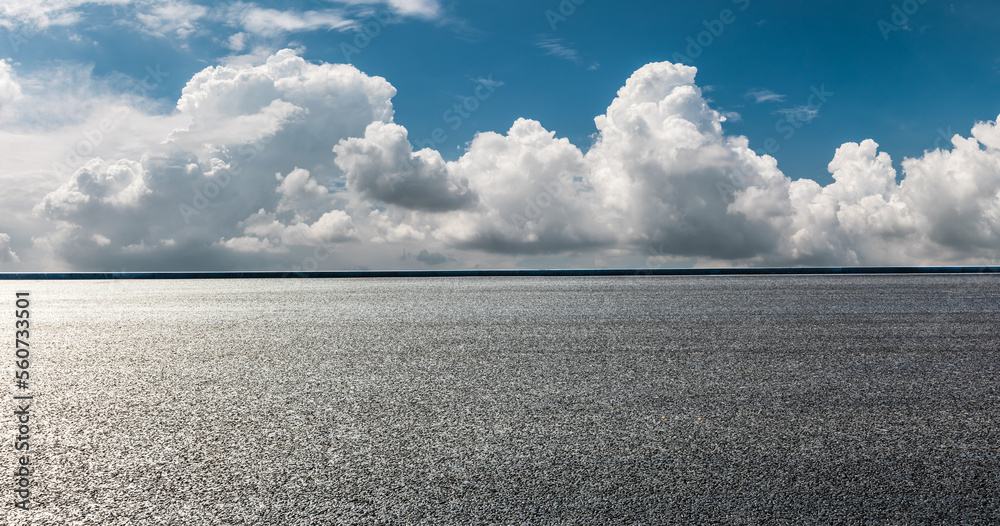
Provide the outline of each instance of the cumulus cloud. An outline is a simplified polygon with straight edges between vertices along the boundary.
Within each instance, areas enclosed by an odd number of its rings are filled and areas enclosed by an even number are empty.
[[[247,33],[240,32],[232,35],[227,39],[226,46],[230,49],[235,52],[240,52],[244,50],[247,46]]]
[[[338,210],[327,212],[315,222],[311,224],[301,221],[296,221],[291,224],[285,224],[278,220],[275,214],[266,212],[262,209],[246,220],[240,223],[245,233],[263,241],[267,241],[266,245],[279,247],[300,245],[311,246],[323,245],[352,240],[356,235],[351,218],[344,211]]]
[[[459,211],[440,221],[434,233],[435,237],[455,247],[503,253],[548,253],[598,247],[612,243],[614,237],[607,224],[600,221],[597,199],[588,182],[587,169],[581,151],[564,138],[558,138],[536,121],[519,118],[505,135],[490,133],[479,134],[470,145],[467,153],[449,166],[451,172],[470,181],[470,186],[480,197],[475,209]]]
[[[19,262],[20,260],[11,248],[11,240],[10,236],[4,233],[0,233],[0,263],[6,263]]]
[[[639,248],[645,254],[737,259],[751,257],[774,250],[780,234],[765,220],[772,215],[786,213],[780,205],[759,209],[750,215],[729,210],[733,197],[725,189],[746,187],[769,188],[785,180],[773,158],[756,156],[750,149],[746,138],[725,136],[722,129],[723,116],[709,107],[695,83],[696,68],[666,63],[644,66],[629,79],[605,114],[595,119],[600,134],[585,158],[593,175],[593,185],[621,234],[620,241]]]
[[[333,149],[337,155],[336,163],[347,175],[348,184],[350,188],[374,200],[415,210],[441,211],[462,209],[476,202],[477,196],[469,187],[468,179],[451,176],[439,152],[429,149],[414,152],[407,138],[407,131],[401,126],[391,123],[375,122],[367,127],[364,137],[344,140]]]
[[[464,155],[452,162],[444,162],[438,152],[426,149],[413,153],[402,128],[395,125],[374,124],[367,129],[364,138],[343,140],[336,148],[337,163],[345,172],[351,188],[368,197],[407,210],[403,213],[380,215],[382,221],[390,220],[407,227],[401,229],[383,227],[383,231],[418,239],[428,234],[448,246],[494,253],[549,253],[609,245],[615,236],[597,219],[596,198],[586,182],[586,168],[581,151],[564,139],[558,139],[536,121],[519,119],[505,135],[490,132],[477,135]]]
[[[278,53],[259,66],[213,66],[195,75],[183,90],[176,111],[190,123],[153,144],[138,158],[112,160],[92,159],[61,186],[47,195],[35,208],[36,213],[59,224],[56,231],[40,237],[35,242],[61,259],[85,266],[100,266],[116,260],[143,261],[164,257],[163,266],[185,266],[184,259],[192,254],[221,266],[234,261],[228,252],[278,254],[298,245],[327,244],[354,240],[357,233],[345,208],[350,198],[332,194],[313,177],[319,176],[335,182],[343,177],[333,162],[333,146],[343,138],[362,135],[371,122],[391,121],[393,88],[384,79],[367,76],[350,65],[310,64],[288,49]]]
[[[846,144],[839,148],[829,166],[834,182],[824,187],[804,178],[786,185],[792,214],[771,218],[771,222],[783,232],[780,250],[766,261],[782,261],[800,264],[979,264],[996,262],[1000,239],[1000,136],[996,122],[976,124],[969,139],[955,135],[952,150],[934,150],[914,159],[903,159],[903,179],[897,184],[898,175],[888,154],[880,151],[873,140]],[[762,203],[749,192],[743,192],[737,206],[749,211]]]
[[[834,182],[824,186],[807,179],[793,180],[780,171],[776,159],[752,151],[749,138],[725,134],[726,117],[711,107],[696,82],[696,68],[663,62],[645,65],[628,78],[603,115],[596,117],[594,141],[586,151],[528,118],[517,119],[505,133],[479,132],[458,159],[448,161],[435,149],[414,149],[405,127],[393,122],[394,87],[349,65],[309,63],[288,49],[260,61],[209,67],[194,75],[184,88],[171,121],[179,126],[150,140],[143,135],[134,155],[88,158],[33,208],[52,228],[32,237],[34,249],[77,269],[284,268],[304,262],[321,246],[326,266],[497,266],[525,257],[560,257],[559,261],[634,261],[638,258],[725,265],[971,264],[995,262],[1000,244],[1000,129],[995,121],[976,124],[969,137],[954,136],[951,147],[903,160],[901,175],[873,140],[845,143],[833,153],[829,168]],[[16,261],[7,236],[0,236],[0,261]],[[0,61],[0,89],[19,80]]]

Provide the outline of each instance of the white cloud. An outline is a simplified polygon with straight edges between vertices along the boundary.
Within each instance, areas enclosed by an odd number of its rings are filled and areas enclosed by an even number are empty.
[[[534,46],[544,51],[546,55],[553,56],[580,65],[584,64],[583,58],[579,52],[571,46],[572,44],[561,38],[556,38],[540,36],[536,38]],[[586,66],[589,71],[594,71],[600,68],[600,63],[596,62],[591,62]]]
[[[659,63],[644,66],[629,79],[605,114],[596,119],[599,136],[586,158],[593,173],[594,188],[613,217],[622,243],[638,247],[643,254],[703,257],[732,260],[769,252],[777,244],[778,232],[759,218],[728,211],[731,200],[726,190],[748,185],[769,186],[784,179],[772,157],[754,155],[744,137],[724,137],[721,125],[724,117],[709,107],[694,81],[696,70],[688,66]],[[764,216],[783,212],[779,209],[767,211]]]
[[[82,18],[80,11],[84,8],[103,5],[122,6],[130,4],[134,0],[7,0],[0,5],[0,26],[12,30],[26,28],[29,32],[37,28],[43,29],[52,26],[63,26],[75,24]]]
[[[295,222],[291,224],[285,224],[278,220],[274,214],[262,210],[240,223],[245,234],[263,239],[274,240],[275,245],[292,246],[300,245],[315,246],[354,240],[357,234],[350,216],[340,210],[334,210],[326,213],[315,222],[311,224],[303,222]]]
[[[797,107],[781,109],[776,111],[775,114],[784,115],[789,122],[794,122],[809,123],[817,117],[819,113],[819,109],[808,105],[797,106]]]
[[[582,153],[566,139],[556,139],[554,132],[546,131],[537,121],[519,119],[506,134],[481,133],[470,144],[468,152],[456,161],[448,164],[448,170],[454,178],[469,181],[469,186],[478,196],[477,206],[461,210],[439,220],[432,235],[449,246],[499,253],[552,253],[603,246],[613,243],[614,235],[602,221],[597,199],[588,182],[587,170]]]
[[[0,233],[0,263],[7,263],[18,262],[20,261],[18,257],[11,248],[11,239],[9,235],[4,233]]]
[[[429,17],[437,16],[441,10],[438,0],[389,0],[388,2],[391,6],[402,14]]]
[[[19,65],[13,65],[10,77],[22,87],[21,95],[10,100],[0,112],[0,144],[5,145],[0,160],[0,212],[0,228],[24,242],[17,251],[21,260],[30,263],[34,269],[44,268],[56,270],[44,254],[28,243],[31,239],[49,234],[55,225],[31,215],[32,208],[48,194],[69,180],[73,173],[95,159],[139,158],[174,128],[187,125],[183,116],[149,114],[155,106],[141,96],[142,90],[121,94],[121,84],[93,79],[89,68],[57,63],[49,67],[18,75]]]
[[[362,135],[367,124],[391,120],[393,112],[390,100],[396,91],[384,79],[368,76],[349,65],[311,64],[286,49],[257,66],[213,66],[195,75],[184,89],[176,110],[189,124],[150,144],[139,157],[109,162],[94,159],[36,205],[37,214],[58,224],[56,230],[37,237],[36,245],[62,260],[83,267],[98,267],[127,260],[129,268],[140,268],[144,262],[157,260],[161,268],[184,266],[192,254],[207,261],[199,264],[223,267],[239,260],[236,253],[261,252],[260,264],[283,252],[294,258],[296,246],[339,243],[355,239],[358,233],[346,208],[350,197],[331,193],[312,178],[314,174],[335,182],[343,176],[333,162],[333,146],[345,137]],[[103,237],[96,243],[94,233]]]
[[[240,32],[234,34],[229,37],[226,44],[228,48],[235,52],[239,52],[244,50],[247,46],[247,34]]]
[[[491,75],[485,77],[481,76],[470,79],[475,83],[484,86],[492,90],[501,87],[506,84],[502,81],[494,80]]]
[[[887,153],[878,152],[878,145],[872,140],[846,144],[839,148],[830,166],[835,182],[823,188],[811,180],[798,180],[787,185],[788,202],[794,212],[784,217],[774,217],[771,222],[783,232],[780,251],[761,260],[807,264],[860,264],[875,265],[996,263],[1000,244],[1000,144],[997,123],[977,123],[970,138],[954,137],[954,149],[929,151],[919,158],[903,160],[904,178],[897,184],[897,174]],[[746,191],[736,203],[743,210],[751,210],[762,203]]]
[[[165,2],[157,2],[149,11],[139,12],[135,15],[146,31],[154,35],[161,36],[172,34],[181,39],[186,38],[197,29],[196,22],[209,15],[209,9],[203,6],[182,1],[170,0]]]
[[[755,103],[772,102],[781,102],[785,100],[786,96],[784,95],[778,94],[772,91],[764,89],[757,90],[752,90],[747,92],[747,96],[753,98]]]
[[[348,185],[351,189],[374,200],[411,209],[434,211],[456,210],[470,206],[476,202],[477,196],[469,187],[468,180],[451,175],[439,152],[427,148],[416,153],[407,139],[407,131],[401,126],[391,123],[375,122],[367,127],[363,138],[353,138],[344,140],[333,149],[337,156],[335,163],[347,174]]]
[[[438,0],[339,0],[338,3],[350,5],[387,5],[400,14],[407,16],[413,16],[427,18],[433,18],[438,17],[441,13],[441,8]]]
[[[75,269],[290,268],[324,250],[323,265],[334,268],[369,266],[507,266],[528,255],[532,261],[650,261],[724,265],[973,264],[996,262],[1000,245],[1000,128],[995,122],[977,123],[969,137],[955,136],[952,149],[932,151],[903,162],[903,178],[871,139],[841,146],[828,166],[835,182],[824,186],[808,179],[790,181],[770,156],[754,154],[748,138],[723,133],[724,116],[712,108],[695,81],[695,68],[667,63],[652,63],[634,72],[596,123],[595,142],[586,153],[532,119],[517,119],[506,133],[480,132],[457,160],[447,161],[434,149],[414,151],[405,128],[393,122],[392,85],[347,65],[309,63],[288,49],[255,63],[233,63],[207,68],[190,78],[171,116],[151,116],[101,91],[62,81],[53,89],[37,78],[18,78],[15,68],[0,61],[0,89],[21,93],[6,111],[36,116],[0,134],[15,150],[0,162],[3,180],[28,174],[40,183],[29,193],[0,196],[0,205],[15,212],[5,217],[4,231],[33,244],[13,254],[7,234],[0,235],[0,261]],[[62,179],[36,158],[53,159],[42,143],[76,144],[110,112],[125,107],[128,117],[97,140]],[[82,101],[76,115],[59,119],[33,107],[48,103],[60,89]],[[25,218],[25,202],[35,204],[36,218]],[[78,71],[75,78],[86,87],[87,71]]]
[[[330,30],[345,29],[353,26],[356,22],[340,10],[328,9],[324,10],[299,12],[291,10],[280,10],[260,7],[255,4],[246,4],[239,3],[229,6],[226,18],[249,33],[266,37],[274,37],[285,33],[321,30]]]
[[[235,51],[241,51],[246,45],[244,32],[266,38],[275,37],[290,33],[324,30],[345,30],[357,25],[371,9],[359,9],[353,6],[385,5],[401,16],[432,20],[443,16],[438,0],[330,0],[336,7],[303,11],[265,7],[253,2],[233,2],[222,4],[208,4],[177,0],[154,2],[143,0],[9,0],[0,4],[0,26],[14,32],[13,38],[19,43],[30,40],[39,31],[43,31],[53,26],[73,26],[85,22],[95,6],[111,6],[121,10],[115,14],[119,21],[153,35],[183,40],[201,29],[204,22],[221,22],[241,28],[241,32],[229,38],[226,45]]]
[[[296,168],[286,176],[276,173],[276,178],[279,184],[276,190],[281,197],[277,211],[305,209],[310,208],[314,201],[326,199],[329,194],[328,189],[317,182],[307,170]]]
[[[444,162],[438,152],[427,149],[413,153],[403,128],[392,124],[372,124],[362,139],[347,139],[336,147],[338,165],[346,172],[350,188],[376,201],[396,205],[395,213],[377,215],[382,224],[380,239],[422,239],[426,233],[448,246],[494,253],[549,253],[608,245],[615,237],[597,218],[596,199],[586,182],[586,170],[582,153],[565,139],[557,139],[536,121],[519,119],[507,134],[483,133],[476,136],[466,153],[457,161]],[[385,225],[387,221],[406,226],[402,228]]]
[[[220,240],[217,246],[239,253],[266,253],[283,254],[288,252],[288,248],[281,246],[276,246],[268,239],[263,239],[252,236],[245,236],[226,240]]]
[[[0,111],[5,106],[21,98],[22,91],[20,86],[12,76],[12,70],[11,66],[6,60],[0,59]]]
[[[535,43],[536,47],[544,51],[546,55],[553,56],[558,58],[576,63],[580,63],[582,60],[578,51],[572,48],[570,44],[563,39],[559,38],[538,38]]]

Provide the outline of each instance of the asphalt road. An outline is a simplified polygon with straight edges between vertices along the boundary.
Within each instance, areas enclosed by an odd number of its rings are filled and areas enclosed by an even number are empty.
[[[33,291],[38,353],[33,511],[6,510],[9,524],[984,524],[1000,522],[1000,322],[1000,276],[779,276],[771,277],[519,278],[19,283]]]

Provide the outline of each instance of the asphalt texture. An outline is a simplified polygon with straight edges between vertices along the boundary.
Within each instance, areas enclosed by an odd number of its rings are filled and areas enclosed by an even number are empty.
[[[1000,522],[1000,276],[906,276],[518,278],[21,282],[15,288],[33,291],[33,510],[4,509],[6,524],[986,524]],[[13,467],[13,422],[1,426],[6,466]]]

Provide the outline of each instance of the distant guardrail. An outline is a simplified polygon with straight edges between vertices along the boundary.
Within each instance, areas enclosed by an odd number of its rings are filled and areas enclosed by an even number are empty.
[[[746,276],[769,275],[850,275],[873,274],[1000,274],[1000,266],[962,266],[958,267],[798,267],[776,268],[686,268],[664,269],[507,269],[485,270],[371,270],[294,272],[286,271],[151,272],[76,272],[62,273],[56,272],[0,273],[0,280],[115,280],[166,279],[322,279],[345,278],[427,278],[450,277],[598,277],[659,276]]]

